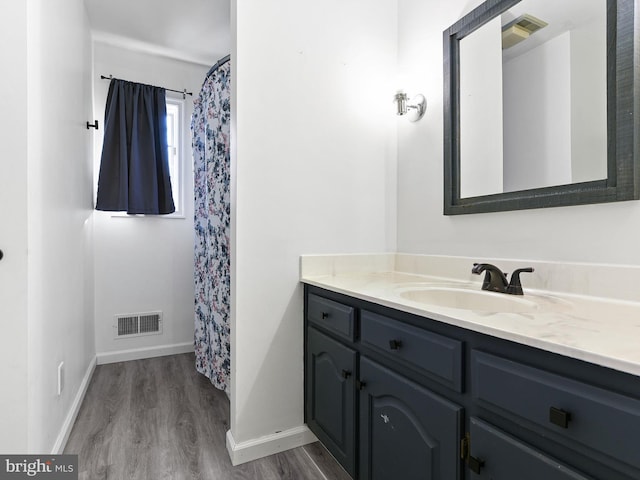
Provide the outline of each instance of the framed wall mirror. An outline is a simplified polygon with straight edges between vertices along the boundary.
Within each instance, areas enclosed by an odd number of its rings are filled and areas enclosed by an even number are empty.
[[[636,0],[489,0],[444,31],[444,215],[452,215],[620,201],[639,199],[640,95],[638,91],[640,32],[635,31],[638,15]]]

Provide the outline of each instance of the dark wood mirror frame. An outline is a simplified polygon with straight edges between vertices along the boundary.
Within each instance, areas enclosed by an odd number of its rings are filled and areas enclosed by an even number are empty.
[[[633,30],[638,16],[636,0],[607,0],[607,179],[466,198],[460,198],[460,100],[459,96],[460,74],[460,40],[516,4],[521,0],[488,0],[461,19],[444,32],[444,215],[450,215],[491,212],[623,201],[640,198],[639,184],[640,168],[637,156],[640,145],[640,93],[639,89],[640,49],[640,32]]]

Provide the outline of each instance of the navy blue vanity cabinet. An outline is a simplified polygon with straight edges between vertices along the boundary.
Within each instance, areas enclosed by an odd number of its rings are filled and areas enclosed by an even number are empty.
[[[361,479],[443,480],[460,479],[460,466],[459,445],[463,408],[373,361],[362,356],[360,360],[359,419],[360,432],[359,455],[359,470]]]
[[[350,475],[355,476],[355,419],[356,409],[355,396],[356,352],[310,326],[307,333],[306,368],[305,378],[306,388],[306,417],[307,425]]]
[[[460,454],[460,442],[464,422],[463,407],[428,388],[431,383],[451,392],[462,392],[462,342],[364,309],[347,298],[315,288],[305,287],[305,418],[308,426],[354,479],[450,480],[460,480],[463,466]]]
[[[363,480],[640,480],[640,377],[395,309],[308,285],[305,289],[305,380],[306,422],[354,479]]]

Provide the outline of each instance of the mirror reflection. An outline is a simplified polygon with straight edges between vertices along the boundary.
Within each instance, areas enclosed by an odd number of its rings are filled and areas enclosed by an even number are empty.
[[[524,0],[460,40],[460,197],[464,198],[606,179],[607,175],[607,35],[606,0]]]

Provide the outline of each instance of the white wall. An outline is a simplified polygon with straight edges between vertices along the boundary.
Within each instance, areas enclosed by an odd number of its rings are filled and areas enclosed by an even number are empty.
[[[503,71],[504,103],[504,191],[515,191],[571,183],[572,149],[571,135],[572,119],[571,90],[571,32],[565,32],[505,62]]]
[[[460,41],[460,169],[461,175],[460,196],[464,198],[499,193],[503,193],[503,101],[502,34],[501,20],[499,16]]]
[[[606,54],[607,50],[606,15],[601,15],[585,25],[581,25],[571,30],[571,103],[572,181],[577,182],[607,178],[607,65]],[[602,1],[602,10],[607,6]]]
[[[398,252],[459,255],[481,258],[509,258],[607,263],[640,265],[640,201],[605,204],[447,217],[442,216],[443,180],[442,63],[442,32],[472,8],[480,4],[480,0],[453,0],[445,2],[434,0],[399,0],[399,68],[404,68],[420,86],[429,102],[429,110],[416,128],[400,123],[398,148]]]
[[[186,89],[195,95],[186,99],[184,165],[185,169],[184,218],[140,217],[117,217],[108,212],[95,212],[95,275],[96,347],[100,361],[110,352],[176,345],[183,349],[193,345],[194,303],[193,269],[193,164],[191,148],[190,121],[193,105],[209,67],[124,49],[96,42],[94,46],[94,118],[99,120],[102,129],[96,134],[94,162],[96,185],[101,155],[105,103],[110,81],[100,79],[100,75],[110,75],[127,80],[161,86],[178,90]],[[127,338],[115,340],[113,328],[114,314],[163,311],[163,331],[161,335]]]
[[[5,113],[0,116],[0,249],[5,254],[0,263],[0,379],[2,383],[2,392],[0,396],[0,451],[7,454],[25,452],[27,448],[27,379],[27,152],[27,112],[25,106],[27,91],[27,29],[27,7],[25,2],[1,2],[0,7],[0,16],[3,20],[0,30],[0,61],[3,67],[0,77],[0,111]]]
[[[251,1],[232,4],[232,68],[233,80],[232,129],[233,196],[232,269],[232,346],[231,435],[239,443],[303,425],[302,288],[298,281],[299,255],[305,253],[395,251],[396,179],[395,175],[396,127],[393,99],[396,89],[396,0],[301,2],[295,0]]]
[[[73,0],[55,4],[39,0],[24,2],[4,2],[2,8],[3,25],[0,50],[5,68],[1,77],[3,120],[0,120],[2,173],[0,180],[1,247],[7,255],[0,265],[0,310],[1,347],[0,378],[2,382],[0,440],[2,453],[51,452],[67,420],[72,415],[81,384],[94,356],[91,241],[91,167],[88,135],[84,124],[90,113],[90,93],[87,89],[90,57],[88,28],[82,0]],[[57,396],[57,364],[65,362],[65,386],[61,396]]]
[[[84,124],[91,116],[90,93],[88,86],[91,59],[88,26],[83,0],[70,0],[52,3],[45,0],[30,0],[27,4],[27,86],[26,109],[28,116],[27,170],[28,174],[28,341],[23,346],[28,353],[28,452],[51,452],[65,421],[72,410],[83,379],[95,355],[93,339],[93,273],[91,257],[91,188],[90,133]],[[61,395],[57,396],[57,366],[61,361],[65,363],[64,388]]]

